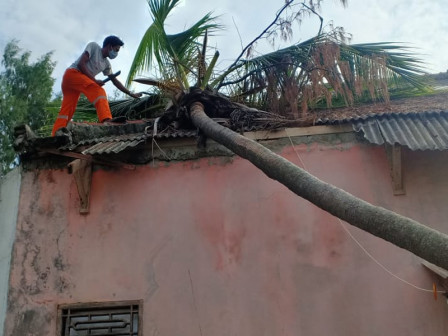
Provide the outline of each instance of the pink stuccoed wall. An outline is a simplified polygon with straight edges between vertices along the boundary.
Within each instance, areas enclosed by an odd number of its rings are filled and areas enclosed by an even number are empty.
[[[143,335],[221,336],[240,335],[348,336],[353,335],[435,336],[448,334],[448,306],[443,295],[434,301],[433,292],[424,292],[396,279],[371,260],[348,235],[335,218],[293,194],[285,187],[267,177],[246,160],[235,158],[211,158],[140,167],[135,170],[97,169],[93,173],[90,214],[80,216],[78,195],[73,176],[62,170],[43,170],[24,173],[21,190],[20,209],[11,271],[8,314],[5,325],[5,336],[56,335],[57,304],[130,300],[143,300]],[[448,152],[403,152],[406,196],[393,196],[388,162],[383,147],[354,144],[334,145],[313,144],[296,146],[305,167],[314,175],[372,203],[386,207],[447,233]],[[422,265],[419,258],[384,241],[345,224],[350,231],[377,260],[395,274],[418,287],[430,289],[437,278]],[[292,147],[282,148],[281,154],[295,163],[302,165]]]

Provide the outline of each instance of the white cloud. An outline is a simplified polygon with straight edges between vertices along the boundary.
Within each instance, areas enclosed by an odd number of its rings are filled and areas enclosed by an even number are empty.
[[[422,1],[416,0],[371,0],[369,1],[350,1],[346,10],[328,0],[323,7],[323,16],[334,21],[336,25],[344,26],[346,30],[354,35],[353,43],[376,42],[380,41],[401,42],[414,48],[413,52],[420,54],[422,59],[427,63],[427,70],[431,72],[445,72],[448,66],[445,54],[448,43],[448,26],[445,0]]]

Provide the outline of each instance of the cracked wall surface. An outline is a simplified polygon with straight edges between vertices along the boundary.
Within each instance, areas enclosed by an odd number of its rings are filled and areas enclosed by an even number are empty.
[[[62,169],[31,170],[24,173],[9,286],[8,313],[5,326],[6,336],[32,335],[37,336],[57,335],[57,305],[71,303],[143,300],[143,335],[270,335],[407,335],[446,335],[448,331],[448,307],[444,300],[434,301],[432,293],[419,291],[386,273],[357,246],[333,217],[294,195],[282,185],[268,178],[250,163],[238,157],[210,157],[194,160],[163,162],[138,167],[134,170],[96,167],[93,171],[89,215],[79,214],[79,199],[74,178]],[[389,165],[383,148],[354,142],[306,143],[293,139],[294,147],[283,141],[276,147],[280,154],[316,176],[372,203],[392,209],[446,233],[448,180],[446,174],[448,154],[444,152],[404,152],[403,162],[406,185],[406,196],[393,197]],[[421,260],[407,252],[357,229],[348,227],[367,250],[396,274],[419,287],[430,288],[438,280],[421,265]]]

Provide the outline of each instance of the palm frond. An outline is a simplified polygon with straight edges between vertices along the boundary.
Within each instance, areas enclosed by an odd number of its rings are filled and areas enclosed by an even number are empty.
[[[209,65],[206,69],[201,85],[201,89],[205,89],[208,84],[214,69],[218,58],[219,57],[219,53],[220,52],[216,51]]]
[[[167,102],[160,93],[146,93],[146,95],[139,99],[130,98],[114,100],[109,102],[110,109],[113,117],[124,116],[129,120],[135,120],[147,118],[153,118],[161,115]],[[79,100],[74,116],[73,121],[78,122],[97,122],[98,119],[95,107],[87,100]]]
[[[388,70],[384,72],[386,79],[391,80],[396,84],[403,80],[407,82],[412,86],[424,90],[428,88],[426,84],[421,77],[425,74],[422,61],[414,54],[408,51],[409,48],[400,44],[388,42],[383,42],[379,43],[361,44],[348,45],[340,44],[341,54],[341,59],[350,62],[353,70],[360,76],[366,75],[363,71],[366,67],[363,65],[366,61],[378,58],[384,58],[384,67]]]
[[[194,53],[197,46],[197,40],[207,32],[211,33],[222,28],[222,26],[216,23],[217,17],[212,16],[212,13],[208,13],[186,30],[176,34],[167,34],[164,25],[167,18],[171,10],[177,5],[180,0],[148,0],[149,5],[153,22],[145,33],[140,43],[130,69],[126,84],[129,85],[138,73],[149,70],[153,66],[157,65],[159,71],[163,77],[176,77],[181,85],[185,87],[189,86],[188,79],[188,75],[193,64]]]
[[[262,73],[268,69],[280,67],[289,64],[293,64],[302,65],[306,64],[309,58],[312,46],[323,40],[323,36],[316,36],[303,42],[256,57],[249,59],[243,59],[234,65],[225,70],[225,71],[212,82],[212,88],[220,83],[217,87],[218,91],[222,87],[224,87],[230,84],[235,84],[235,78],[241,79],[239,71],[241,68],[245,68],[246,75],[249,73],[258,74]],[[234,72],[238,75],[236,76],[229,76],[234,79],[227,82],[221,83],[222,79]]]
[[[287,116],[297,118],[305,117],[309,106],[325,104],[330,107],[333,101],[349,105],[367,98],[388,101],[390,97],[390,92],[403,94],[403,90],[424,90],[428,87],[422,79],[422,63],[404,44],[388,42],[348,45],[339,36],[340,30],[335,29],[323,34],[320,29],[318,35],[308,40],[257,57],[242,59],[245,49],[251,47],[258,37],[246,47],[237,59],[226,69],[217,75],[216,70],[217,51],[207,68],[206,57],[207,42],[205,37],[201,48],[199,39],[222,28],[210,12],[185,31],[175,34],[166,34],[164,23],[171,11],[181,0],[148,0],[153,21],[143,37],[131,67],[128,83],[140,72],[155,66],[162,79],[148,84],[157,86],[161,92],[169,92],[172,97],[180,96],[172,93],[182,91],[192,85],[226,94],[238,102],[277,113],[281,111]],[[301,4],[309,11],[314,12],[314,6],[318,6],[319,1],[310,0],[309,5]],[[278,15],[273,23],[259,36],[263,36],[277,20]],[[282,9],[286,8],[293,2],[288,2]],[[342,4],[346,4],[346,0],[341,0]],[[160,85],[169,82],[169,86]]]
[[[158,24],[163,24],[171,11],[171,10],[175,8],[180,1],[181,0],[147,0],[154,21],[160,23]]]
[[[158,63],[164,62],[161,56],[159,51],[162,47],[162,42],[160,37],[163,33],[157,25],[153,24],[148,28],[143,37],[138,47],[130,68],[127,80],[125,85],[130,85],[130,84],[137,74],[140,72],[149,70],[153,62],[153,57],[156,57]]]
[[[139,83],[156,87],[160,90],[165,92],[169,92],[173,94],[175,94],[179,92],[180,88],[176,83],[175,79],[169,80],[163,80],[163,81],[151,78],[137,78],[139,79],[134,79],[134,81]]]
[[[159,116],[163,114],[166,102],[160,94],[149,94],[139,99],[128,99],[118,100],[111,103],[110,106],[113,117],[124,116],[129,120],[138,120],[143,119],[154,118]]]
[[[302,105],[302,113],[306,113],[307,106],[318,101],[326,101],[329,107],[334,99],[342,99],[346,105],[353,104],[356,99],[365,99],[367,92],[371,99],[380,99],[389,100],[389,88],[401,88],[406,85],[408,89],[428,90],[428,86],[423,79],[422,62],[404,46],[387,42],[367,44],[349,45],[335,41],[327,34],[318,36],[309,40],[261,56],[246,60],[241,60],[223,74],[229,81],[218,84],[240,99],[244,97],[246,103],[257,103],[260,108],[270,109],[278,113],[282,109],[286,108],[298,118],[297,103]],[[214,85],[221,79],[216,78]]]
[[[210,15],[213,13],[208,13],[199,20],[192,26],[186,30],[177,34],[167,35],[167,40],[169,48],[168,51],[172,57],[178,57],[182,55],[196,46],[198,38],[204,36],[206,32],[210,35],[214,32],[222,28],[222,26],[214,22],[218,19]]]

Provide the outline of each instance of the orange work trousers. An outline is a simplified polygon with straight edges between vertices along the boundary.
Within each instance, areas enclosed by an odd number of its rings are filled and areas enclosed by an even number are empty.
[[[67,69],[64,74],[61,87],[62,87],[63,98],[61,108],[58,116],[54,124],[52,132],[52,136],[54,136],[57,130],[63,127],[66,127],[68,123],[72,118],[74,113],[81,93],[83,93],[91,103],[95,106],[99,121],[102,122],[106,119],[112,118],[105,90],[95,82],[79,71],[75,69]]]

